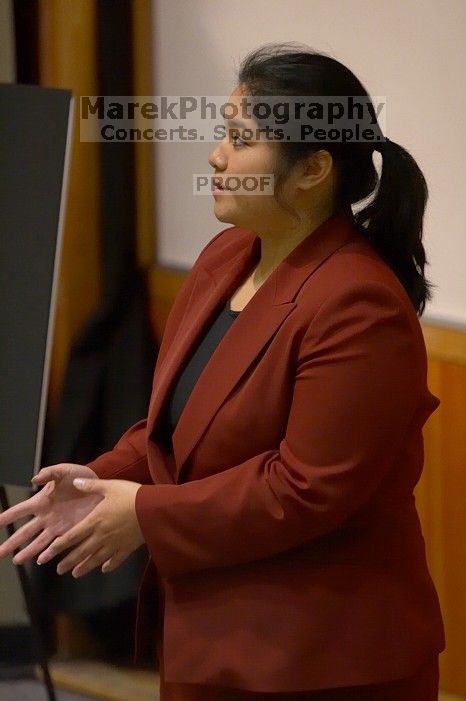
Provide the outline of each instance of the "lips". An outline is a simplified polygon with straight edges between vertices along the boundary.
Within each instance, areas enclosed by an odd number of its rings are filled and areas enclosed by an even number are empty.
[[[213,180],[214,186],[219,189],[221,190],[225,190],[228,189],[223,186],[223,181],[221,177],[215,176]]]

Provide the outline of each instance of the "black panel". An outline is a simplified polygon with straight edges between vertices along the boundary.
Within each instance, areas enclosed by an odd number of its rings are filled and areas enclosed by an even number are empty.
[[[49,89],[28,85],[0,84],[0,389],[0,483],[29,486],[36,458],[37,446],[41,439],[39,424],[53,279],[71,94],[68,90]]]

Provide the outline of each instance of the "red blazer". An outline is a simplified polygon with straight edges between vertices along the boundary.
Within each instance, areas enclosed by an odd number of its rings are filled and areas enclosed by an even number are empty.
[[[412,674],[430,656],[445,649],[444,632],[438,598],[426,565],[425,546],[412,492],[423,470],[423,425],[440,402],[428,389],[426,352],[418,317],[400,282],[359,231],[349,215],[337,215],[324,222],[287,256],[258,290],[220,342],[190,396],[173,435],[174,456],[166,455],[157,436],[158,418],[177,373],[213,319],[219,303],[232,295],[260,259],[261,241],[254,233],[233,226],[220,232],[204,248],[183,285],[169,315],[156,364],[148,418],[127,431],[115,448],[89,465],[100,477],[129,479],[143,483],[136,495],[137,515],[151,556],[140,589],[137,642],[140,646],[148,628],[156,625],[143,608],[159,583],[166,597],[163,642],[166,681],[238,687],[255,691],[292,691],[381,682]]]

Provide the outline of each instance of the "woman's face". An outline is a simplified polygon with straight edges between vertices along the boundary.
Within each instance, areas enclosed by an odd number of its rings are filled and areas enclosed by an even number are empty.
[[[269,194],[261,194],[260,188],[267,186],[267,181],[262,176],[273,175],[279,147],[270,140],[241,140],[241,134],[246,135],[245,129],[249,129],[256,133],[258,126],[254,119],[240,118],[241,111],[240,104],[241,98],[245,93],[238,87],[230,96],[229,101],[238,106],[238,117],[231,121],[225,119],[226,137],[214,147],[209,156],[209,163],[225,185],[231,184],[234,189],[243,181],[245,188],[237,190],[226,189],[219,194],[214,192],[214,214],[220,221],[228,223],[260,233],[282,228],[290,219],[290,215],[280,207],[274,196],[273,181],[269,179]],[[232,176],[237,175],[258,176],[240,180]]]

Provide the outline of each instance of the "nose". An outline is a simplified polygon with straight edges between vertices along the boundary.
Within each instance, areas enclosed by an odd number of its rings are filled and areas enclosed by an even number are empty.
[[[225,169],[227,164],[227,160],[225,156],[220,149],[220,145],[217,145],[210,153],[208,159],[210,166],[216,170],[221,170]]]

